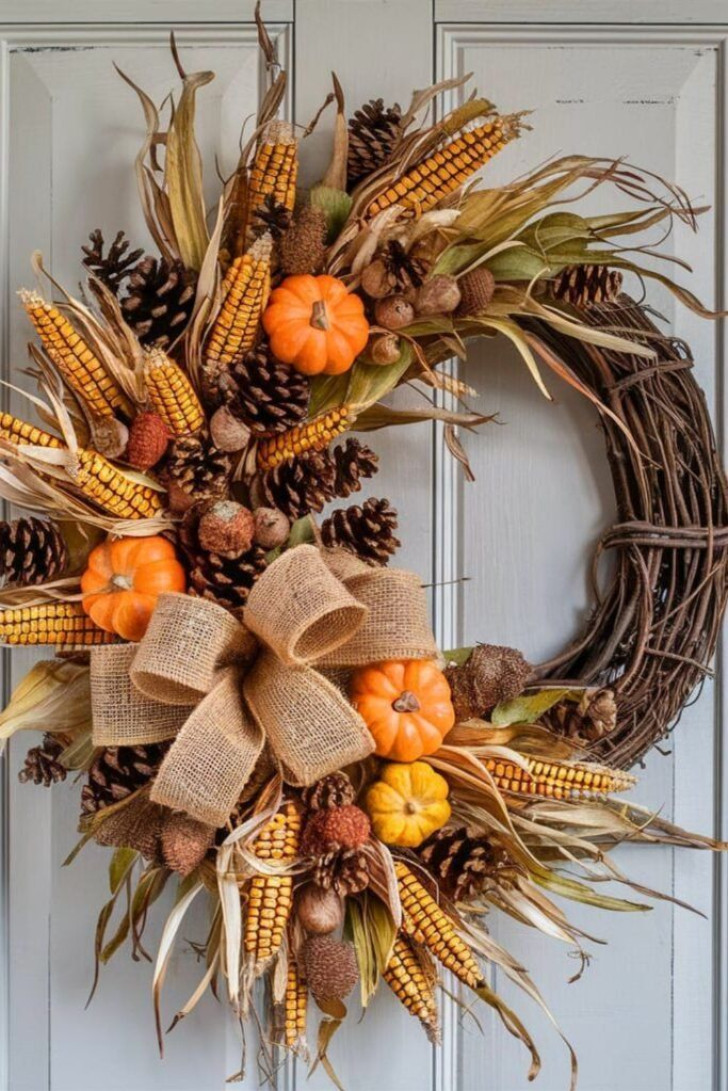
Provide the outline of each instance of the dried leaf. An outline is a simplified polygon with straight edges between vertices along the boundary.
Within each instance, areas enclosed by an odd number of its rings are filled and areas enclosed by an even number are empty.
[[[15,731],[23,729],[42,730],[51,730],[66,734],[74,734],[88,728],[91,722],[91,703],[88,665],[68,660],[49,660],[36,663],[15,688],[8,704],[0,716],[0,741],[9,738]]]
[[[184,77],[182,94],[167,134],[165,167],[165,183],[169,197],[170,211],[181,259],[185,265],[197,271],[201,269],[209,243],[203,190],[201,157],[194,134],[195,98],[198,89],[214,80],[214,73],[207,71]]]

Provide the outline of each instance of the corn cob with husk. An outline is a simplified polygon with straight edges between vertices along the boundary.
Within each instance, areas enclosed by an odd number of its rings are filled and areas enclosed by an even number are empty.
[[[422,213],[429,211],[460,186],[519,133],[518,119],[497,117],[466,132],[431,155],[421,163],[411,168],[371,202],[366,212],[366,217],[371,217],[396,204],[411,212]]]
[[[292,125],[283,121],[272,121],[267,126],[262,137],[251,169],[248,190],[248,221],[265,205],[267,198],[273,204],[292,210],[295,203],[297,174],[298,170],[297,143]]]
[[[150,517],[160,513],[165,505],[158,491],[126,476],[103,456],[94,450],[79,448],[75,455],[69,454],[66,470],[72,483],[89,499],[108,513],[122,519],[138,519]],[[18,446],[36,446],[63,450],[66,446],[56,437],[9,414],[1,414],[0,419],[0,438]]]
[[[453,973],[460,981],[474,989],[483,983],[483,975],[470,949],[458,934],[450,917],[444,912],[417,877],[403,861],[397,860],[395,866],[403,914],[403,930],[414,940],[427,946],[440,963]]]
[[[267,301],[270,290],[270,257],[272,245],[270,235],[266,234],[256,241],[247,253],[235,259],[226,273],[222,286],[223,300],[221,308],[215,320],[206,345],[204,366],[207,373],[213,379],[216,374],[241,358],[255,343],[261,315]]]
[[[144,370],[145,386],[153,409],[174,435],[186,435],[200,430],[205,422],[204,412],[193,386],[184,371],[159,348],[152,348],[146,355]]]
[[[283,463],[308,452],[324,449],[353,423],[354,416],[352,407],[343,405],[337,408],[331,409],[302,424],[295,426],[287,431],[260,441],[257,452],[258,469],[262,471],[270,470]]]
[[[526,769],[512,762],[487,757],[484,763],[499,790],[519,795],[542,797],[560,800],[568,799],[577,800],[629,790],[636,782],[635,777],[628,773],[596,765],[542,761],[534,758],[526,758]]]
[[[20,297],[27,313],[31,320],[50,359],[66,382],[79,396],[94,417],[113,417],[119,412],[129,417],[134,413],[129,399],[107,372],[103,364],[74,328],[68,319],[54,306],[46,301],[35,291],[21,290]]]
[[[256,973],[260,972],[280,949],[292,907],[293,880],[291,875],[280,875],[259,874],[251,879],[248,895],[244,939],[244,948]],[[300,813],[292,802],[288,802],[265,826],[253,844],[252,851],[262,862],[292,861],[298,855],[301,825]]]
[[[286,985],[283,1003],[281,1037],[285,1047],[295,1052],[306,1053],[306,1032],[308,997],[308,989],[299,972],[296,960],[289,951]]]
[[[0,642],[10,645],[61,645],[65,647],[81,647],[111,643],[116,639],[114,635],[98,627],[84,611],[80,603],[49,602],[41,605],[0,610]]]
[[[432,1041],[438,1041],[438,1015],[434,984],[425,972],[418,956],[409,939],[400,933],[395,940],[390,958],[382,976],[390,988],[410,1013],[418,1018]]]

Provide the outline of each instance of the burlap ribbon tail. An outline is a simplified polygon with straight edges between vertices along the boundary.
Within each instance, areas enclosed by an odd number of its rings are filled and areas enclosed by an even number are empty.
[[[432,657],[437,651],[427,615],[426,598],[418,577],[408,571],[369,567],[345,551],[299,546],[284,553],[263,572],[250,593],[242,624],[227,611],[212,602],[177,593],[161,595],[146,634],[139,644],[94,647],[91,654],[93,741],[96,746],[128,746],[173,741],[152,787],[152,799],[217,827],[225,824],[267,742],[289,784],[304,785],[371,753],[375,746],[365,725],[334,680],[344,671],[385,659]]]

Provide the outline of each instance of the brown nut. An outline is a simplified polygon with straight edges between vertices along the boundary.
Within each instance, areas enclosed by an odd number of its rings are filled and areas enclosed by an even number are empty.
[[[387,329],[394,330],[405,327],[414,321],[415,313],[413,306],[401,295],[394,295],[378,301],[375,307],[375,318],[377,324]]]
[[[384,366],[395,363],[400,359],[401,353],[401,345],[400,338],[394,333],[378,336],[370,343],[369,356],[372,363],[377,365]]]
[[[418,315],[423,316],[452,313],[458,306],[461,299],[461,293],[456,278],[448,275],[439,274],[429,278],[418,290],[415,301],[415,309]]]

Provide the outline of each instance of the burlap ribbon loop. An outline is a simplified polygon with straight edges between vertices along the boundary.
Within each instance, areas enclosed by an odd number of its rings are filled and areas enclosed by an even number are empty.
[[[92,695],[95,744],[108,746],[131,745],[175,738],[153,785],[151,799],[216,826],[225,824],[267,742],[288,782],[302,786],[371,753],[375,746],[365,725],[336,683],[344,670],[386,658],[427,658],[438,652],[427,619],[426,600],[418,578],[410,572],[370,568],[352,556],[302,545],[284,553],[262,574],[250,594],[243,624],[214,603],[178,594],[162,594],[142,643],[92,649]]]

